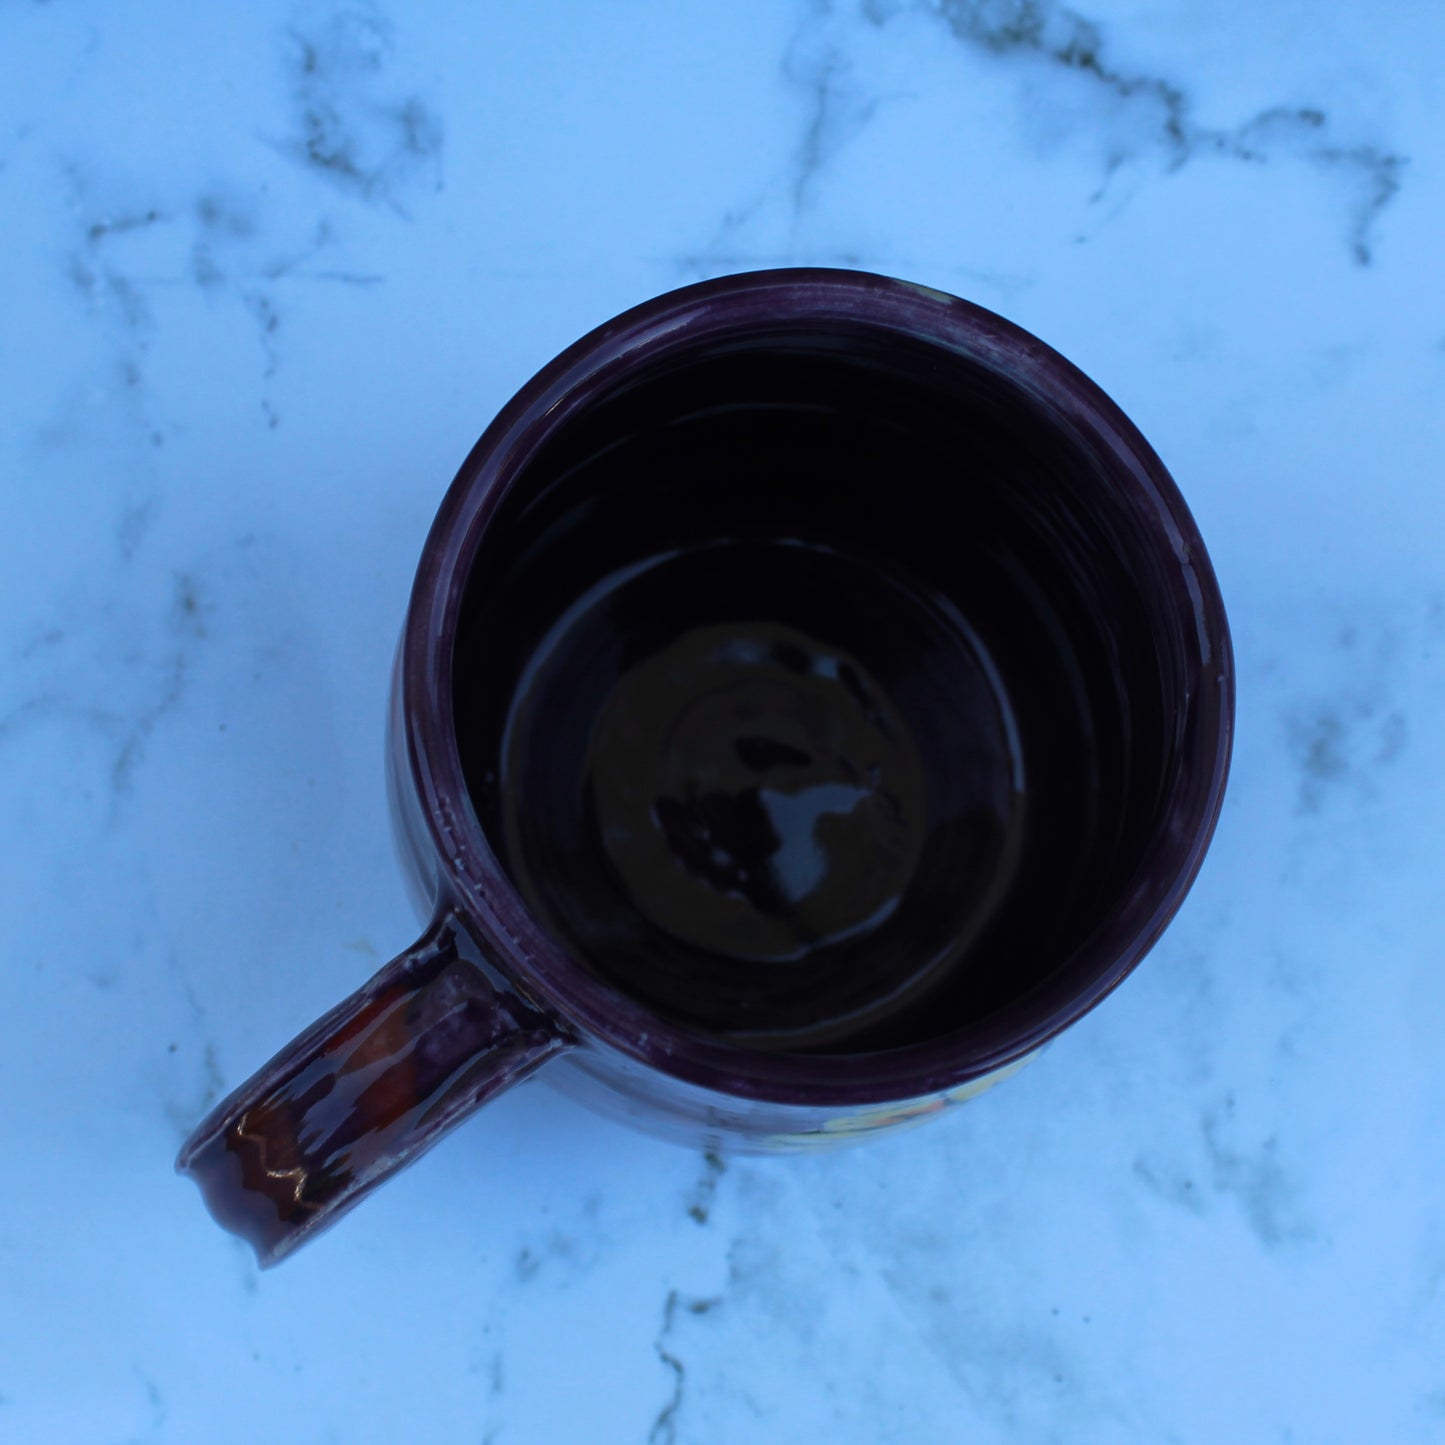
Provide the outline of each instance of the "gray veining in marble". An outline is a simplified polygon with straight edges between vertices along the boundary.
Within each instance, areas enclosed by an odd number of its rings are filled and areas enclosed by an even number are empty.
[[[1445,110],[1445,10],[1413,3],[1053,0],[745,0],[733,6],[473,7],[265,0],[243,10],[56,0],[0,9],[0,1007],[12,1030],[0,1057],[0,1440],[90,1442],[656,1442],[770,1441],[1422,1445],[1445,1439],[1445,974],[1434,902],[1445,861],[1445,571]],[[630,1134],[532,1085],[502,1099],[325,1238],[264,1278],[169,1170],[177,1142],[210,1103],[415,935],[388,836],[379,749],[388,670],[416,556],[446,482],[490,416],[538,364],[622,307],[701,275],[793,262],[870,267],[971,296],[1054,343],[1117,396],[1174,470],[1210,544],[1234,621],[1241,699],[1234,781],[1214,850],[1179,920],[1129,984],[1013,1081],[931,1127],[848,1152],[771,1161],[712,1159]]]

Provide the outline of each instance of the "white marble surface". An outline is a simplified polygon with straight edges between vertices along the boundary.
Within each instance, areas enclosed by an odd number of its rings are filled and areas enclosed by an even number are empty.
[[[102,1445],[795,1441],[1399,1445],[1445,1440],[1445,826],[1445,8],[1417,0],[1078,0],[984,0],[381,6],[6,0],[0,22],[0,1094],[0,1441]],[[1176,473],[1213,551],[1236,631],[1241,701],[1234,781],[1214,851],[1177,925],[1131,982],[1016,1080],[935,1125],[846,1153],[720,1166],[597,1120],[536,1085],[503,1099],[318,1243],[262,1277],[170,1169],[175,1146],[208,1103],[416,933],[388,840],[379,746],[390,657],[424,530],[454,468],[502,400],[560,346],[627,305],[701,275],[789,262],[861,265],[960,292],[1032,328],[1093,374],[1133,415]]]

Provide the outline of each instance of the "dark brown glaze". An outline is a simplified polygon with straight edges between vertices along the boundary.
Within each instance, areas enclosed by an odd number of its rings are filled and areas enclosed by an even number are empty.
[[[421,558],[395,670],[388,752],[388,786],[404,863],[423,915],[444,923],[291,1045],[211,1115],[180,1156],[219,1221],[251,1241],[266,1265],[321,1229],[489,1097],[560,1053],[555,1082],[602,1111],[700,1146],[782,1151],[894,1127],[981,1091],[1099,1003],[1144,957],[1185,897],[1209,845],[1227,780],[1235,707],[1227,618],[1203,543],[1169,473],[1118,407],[1056,352],[998,316],[927,288],[856,271],[784,270],[720,278],[649,301],[584,337],[526,383],[478,441],[443,502]],[[607,680],[589,716],[664,724],[675,745],[645,811],[682,869],[778,920],[781,903],[840,943],[852,936],[885,959],[884,930],[964,941],[975,964],[1006,934],[999,967],[954,970],[949,995],[922,998],[926,1017],[889,1020],[888,1035],[805,1049],[710,1026],[619,980],[517,885],[498,807],[508,705],[529,659],[562,656],[521,622],[559,617],[533,583],[567,608],[605,582],[601,619],[648,592],[622,585],[638,563],[667,554],[683,564],[666,570],[728,605],[680,608],[677,588],[580,655]],[[627,675],[698,629],[736,626],[776,641],[784,628],[808,638],[801,672],[791,649],[763,649],[760,667],[696,728],[687,707],[633,707]],[[803,542],[814,558],[846,561],[858,579],[894,579],[945,628],[884,625],[878,587],[809,586],[790,556],[788,585],[751,606],[742,566],[709,589],[711,553]],[[1028,843],[1002,908],[964,906],[982,878],[959,847],[915,846],[914,751],[924,774],[928,835],[950,818],[983,845],[1025,805]],[[852,930],[866,897],[823,908],[782,855],[813,844],[813,864],[886,863],[872,886],[901,900],[873,929]],[[816,688],[778,675],[821,676],[848,656],[890,739],[869,738],[836,695],[830,721],[808,715]],[[626,737],[604,731],[568,742],[596,801],[608,802],[606,768],[634,750]],[[674,939],[697,932],[648,888],[609,918],[657,916]],[[640,483],[628,526],[602,525],[576,488],[616,507],[615,482]],[[823,417],[802,454],[747,429],[808,426]],[[571,686],[538,719],[550,726],[589,717]],[[839,776],[876,767],[865,795],[840,813]],[[633,873],[625,838],[610,837],[593,856]],[[696,445],[689,418],[726,427],[727,446]],[[733,726],[766,693],[762,728]],[[838,610],[848,597],[865,600],[852,625]],[[581,544],[567,560],[553,523]],[[668,469],[673,443],[686,448],[685,467]],[[938,904],[904,920],[908,899]],[[824,440],[840,466],[816,466]],[[713,463],[747,457],[726,476]]]
[[[716,1035],[774,1050],[851,1047],[907,1024],[1009,902],[1029,829],[1017,728],[991,662],[976,641],[873,560],[836,547],[720,542],[641,562],[595,588],[533,652],[504,723],[505,746],[492,753],[485,710],[463,720],[477,806],[525,899],[589,966],[653,1009]],[[505,698],[506,670],[495,653],[462,645],[457,662],[471,697]],[[527,634],[523,612],[504,601],[516,639]]]
[[[401,649],[395,757],[403,770],[402,809],[415,870],[433,867],[477,937],[586,1043],[563,1062],[647,1127],[691,1126],[695,1141],[766,1147],[773,1130],[800,1135],[855,1120],[859,1107],[964,1094],[1023,1059],[1097,1005],[1147,954],[1187,893],[1206,852],[1225,792],[1232,738],[1235,682],[1227,621],[1206,548],[1167,469],[1122,411],[1059,353],[999,316],[928,288],[861,272],[797,268],[729,276],[664,295],[610,321],[547,364],[504,408],[463,465],[438,514],[421,561]],[[485,716],[515,694],[504,666],[481,697],[468,642],[516,649],[514,680],[539,643],[518,621],[548,614],[545,605],[491,610],[484,593],[505,567],[571,596],[664,547],[696,543],[688,519],[736,541],[813,539],[846,516],[848,536],[897,555],[897,543],[944,561],[956,543],[985,569],[944,566],[966,591],[957,610],[993,655],[1018,725],[1031,813],[1028,871],[1064,882],[1009,890],[1036,907],[996,919],[1017,942],[1020,928],[1056,934],[1013,958],[1034,976],[1022,981],[1003,968],[961,972],[986,988],[929,1012],[937,1028],[904,1031],[864,1052],[759,1047],[674,1016],[620,988],[519,889],[492,804],[501,776]],[[656,425],[659,416],[771,423],[778,400],[845,425],[884,423],[940,460],[923,474],[870,466],[865,450],[850,452],[841,489],[816,467],[799,467],[780,487],[753,468],[718,476],[705,450],[689,445],[689,467],[668,473],[665,451],[685,428]],[[598,466],[639,483],[631,531],[567,502],[599,475]],[[1038,589],[1022,549],[988,550],[995,517],[1064,564]],[[581,543],[579,572],[521,563],[533,542],[556,558],[554,525],[573,523]],[[765,608],[742,619],[783,623],[860,656],[852,636]],[[947,709],[910,709],[872,648],[862,659],[905,715],[946,718]],[[762,500],[767,531],[737,529],[750,495]],[[615,466],[634,442],[659,445],[642,466]],[[818,503],[796,527],[777,508],[812,496]],[[1085,830],[1044,826],[1042,809],[1059,807]],[[1079,747],[1100,766],[1093,780],[1077,766]],[[1072,680],[1051,663],[1072,656],[1080,665]],[[593,655],[596,668],[617,666],[609,647]],[[739,386],[725,397],[713,383],[731,376]],[[1024,608],[993,607],[1012,594]],[[687,401],[711,393],[701,413]]]
[[[417,1158],[474,1107],[528,1074],[568,1044],[558,1027],[485,968],[466,938],[447,920],[286,1048],[214,1110],[183,1148],[176,1167],[197,1182],[213,1218],[252,1245],[262,1266],[270,1266],[311,1235],[334,1222],[379,1183]]]
[[[476,815],[530,910],[575,959],[651,1010],[710,1035],[759,1049],[868,1053],[950,1033],[1029,993],[1088,937],[1148,848],[1171,758],[1158,721],[1179,706],[1182,678],[1146,599],[1153,547],[1087,455],[1026,395],[1001,393],[987,372],[940,368],[931,349],[842,325],[807,333],[791,326],[683,353],[559,431],[473,569],[453,661],[457,739]]]

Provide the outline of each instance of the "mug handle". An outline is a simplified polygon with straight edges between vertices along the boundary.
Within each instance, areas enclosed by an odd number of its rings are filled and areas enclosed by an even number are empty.
[[[555,1018],[523,999],[486,960],[453,914],[443,913],[414,946],[385,966],[363,987],[317,1021],[211,1111],[182,1147],[175,1168],[195,1180],[215,1221],[252,1244],[261,1268],[269,1267],[341,1217],[377,1186],[420,1156],[474,1109],[575,1043]]]

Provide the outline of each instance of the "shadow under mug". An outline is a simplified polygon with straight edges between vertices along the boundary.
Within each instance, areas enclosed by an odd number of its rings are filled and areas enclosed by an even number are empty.
[[[915,1121],[983,1090],[1100,1001],[1151,948],[1194,880],[1225,790],[1234,707],[1227,623],[1208,557],[1178,490],[1145,440],[1093,383],[1037,339],[985,310],[927,288],[855,271],[783,270],[729,276],[674,292],[629,311],[572,346],[523,387],[481,438],[446,496],[423,553],[396,661],[388,753],[394,819],[426,934],[219,1104],[183,1147],[177,1167],[197,1180],[212,1213],[270,1264],[332,1221],[487,1099],[542,1067],[563,1090],[645,1127],[714,1148],[801,1149]]]

